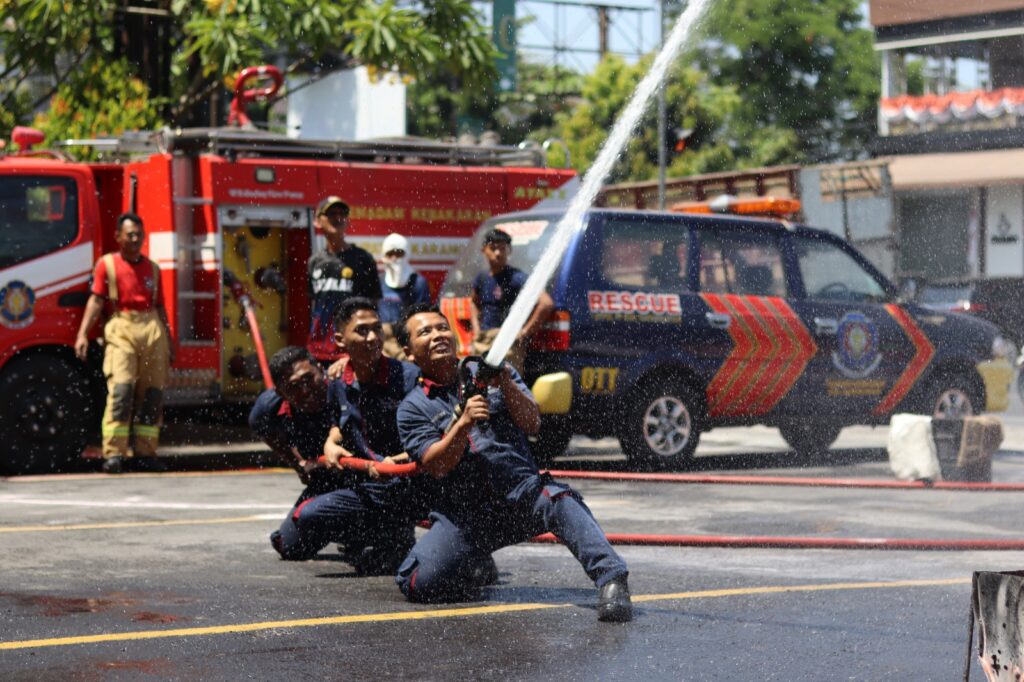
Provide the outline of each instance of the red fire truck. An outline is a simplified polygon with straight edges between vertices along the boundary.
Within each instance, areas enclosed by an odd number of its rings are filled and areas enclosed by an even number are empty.
[[[239,282],[255,301],[258,321],[268,355],[288,344],[304,344],[308,328],[307,259],[318,244],[311,208],[325,195],[340,195],[352,206],[350,240],[377,255],[384,236],[395,230],[411,239],[411,263],[427,277],[434,292],[480,222],[492,215],[567,200],[579,181],[571,170],[546,168],[540,147],[483,147],[421,142],[317,142],[234,128],[131,133],[118,138],[68,141],[69,150],[85,145],[101,153],[102,162],[77,162],[64,152],[33,151],[42,138],[33,130],[19,129],[12,140],[21,149],[0,159],[0,470],[13,471],[50,470],[77,456],[98,427],[104,388],[98,362],[82,363],[73,356],[73,342],[86,303],[93,264],[103,253],[114,250],[115,217],[128,209],[140,214],[146,226],[146,254],[161,266],[161,286],[178,349],[166,398],[171,405],[250,400],[262,387],[248,320],[223,283]]]

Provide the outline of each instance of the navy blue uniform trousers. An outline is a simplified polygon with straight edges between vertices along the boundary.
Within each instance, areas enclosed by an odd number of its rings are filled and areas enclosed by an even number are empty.
[[[387,545],[398,550],[410,547],[414,541],[414,523],[428,515],[429,503],[425,495],[409,479],[395,479],[385,483],[363,483],[318,494],[314,486],[307,487],[278,530],[271,534],[271,543],[284,560],[309,560],[331,542],[337,542],[349,549]]]
[[[488,555],[497,549],[524,541],[543,532],[552,532],[574,555],[590,578],[599,588],[611,580],[628,574],[625,563],[608,542],[602,530],[580,496],[568,486],[555,482],[545,475],[536,475],[525,481],[509,498],[492,498],[479,506],[453,505],[446,513],[431,513],[432,528],[415,545],[399,569],[396,582],[405,596],[412,601],[441,601],[456,600],[472,595],[469,568],[476,557]]]

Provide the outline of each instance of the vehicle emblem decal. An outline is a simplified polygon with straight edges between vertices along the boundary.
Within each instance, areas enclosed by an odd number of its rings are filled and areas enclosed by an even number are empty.
[[[715,312],[729,315],[734,320],[727,330],[734,345],[706,389],[708,411],[711,416],[755,416],[768,413],[787,395],[817,351],[817,347],[808,331],[784,299],[777,297],[752,297],[733,295],[701,294],[701,298]]]
[[[876,415],[881,415],[891,412],[907,394],[918,380],[933,357],[935,352],[932,344],[911,316],[902,307],[892,304],[888,304],[884,307],[902,329],[915,348],[915,354],[887,394],[882,399],[872,412]]]
[[[9,328],[18,329],[26,327],[34,321],[34,307],[36,299],[35,291],[24,282],[20,280],[12,280],[0,290],[0,323]]]
[[[832,352],[832,364],[844,376],[851,379],[861,379],[870,376],[878,367],[883,357],[879,351],[878,332],[873,322],[860,311],[852,311],[845,314],[838,325],[837,336],[837,349]]]

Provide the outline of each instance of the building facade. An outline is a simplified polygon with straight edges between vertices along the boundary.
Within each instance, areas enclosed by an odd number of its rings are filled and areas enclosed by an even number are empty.
[[[936,282],[970,278],[1024,277],[1024,0],[978,0],[970,4],[948,0],[870,0],[870,20],[875,32],[875,48],[881,56],[881,97],[878,110],[878,137],[873,150],[876,157],[887,160],[892,187],[897,276],[913,276]]]

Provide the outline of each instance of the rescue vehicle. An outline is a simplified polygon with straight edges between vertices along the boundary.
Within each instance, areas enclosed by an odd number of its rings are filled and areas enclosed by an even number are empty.
[[[352,206],[349,240],[379,256],[380,241],[395,230],[411,240],[410,263],[428,279],[434,293],[480,221],[493,215],[547,204],[563,204],[579,182],[573,170],[545,167],[545,151],[538,145],[483,147],[405,140],[350,142],[300,140],[258,131],[223,128],[129,133],[116,138],[67,141],[68,152],[85,146],[102,153],[102,162],[77,162],[65,151],[35,150],[43,135],[29,129],[16,129],[12,139],[19,151],[0,156],[0,439],[4,444],[0,468],[9,472],[48,470],[65,464],[79,453],[98,424],[105,389],[96,362],[84,365],[73,356],[74,339],[87,298],[93,265],[103,253],[115,250],[115,218],[128,209],[143,217],[146,233],[144,253],[160,265],[164,296],[177,349],[165,402],[172,404],[201,404],[251,400],[263,387],[247,317],[230,291],[253,300],[267,355],[288,344],[304,344],[309,326],[306,261],[322,239],[315,234],[312,209],[323,196],[340,195]],[[241,77],[235,95],[253,97]]]
[[[908,300],[848,243],[831,233],[782,220],[718,215],[713,210],[685,213],[593,209],[575,233],[548,288],[557,308],[526,357],[526,378],[540,404],[544,422],[534,450],[543,461],[563,453],[572,435],[619,438],[632,467],[675,468],[690,462],[702,433],[715,427],[760,424],[776,426],[796,453],[808,457],[824,453],[846,425],[887,423],[892,413],[909,411],[951,417],[1007,408],[1014,349],[993,324],[966,316],[928,310]],[[455,319],[464,347],[469,341],[467,308],[474,274],[486,267],[480,252],[484,232],[497,227],[513,236],[510,264],[528,273],[546,247],[562,213],[533,211],[496,217],[486,221],[441,290],[443,308]],[[773,205],[761,197],[740,213],[793,212],[789,200]]]

